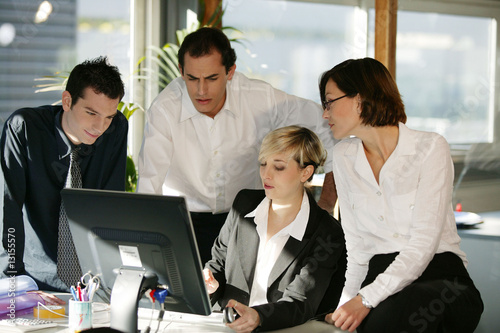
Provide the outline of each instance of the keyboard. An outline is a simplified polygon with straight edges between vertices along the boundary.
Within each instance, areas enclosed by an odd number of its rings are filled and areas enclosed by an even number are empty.
[[[212,312],[212,315],[206,316],[191,314],[175,312],[165,311],[162,322],[176,322],[196,324],[205,325],[213,325],[221,327],[225,327],[223,316],[222,312]],[[155,309],[155,310],[148,309],[144,308],[139,308],[138,315],[139,320],[148,320],[152,318],[154,322],[157,320],[159,311]]]
[[[34,331],[38,330],[57,326],[57,323],[50,321],[28,318],[17,318],[13,319],[6,319],[0,320],[0,332],[4,333],[21,333]]]

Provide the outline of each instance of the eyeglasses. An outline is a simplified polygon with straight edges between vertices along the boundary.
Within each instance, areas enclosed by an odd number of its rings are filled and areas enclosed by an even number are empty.
[[[327,101],[323,102],[322,107],[323,105],[323,109],[327,109],[325,110],[329,111],[332,103],[343,98],[349,96],[347,95],[347,94],[340,97]]]

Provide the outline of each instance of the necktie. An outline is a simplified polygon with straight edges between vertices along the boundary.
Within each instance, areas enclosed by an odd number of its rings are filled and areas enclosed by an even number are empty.
[[[60,278],[67,286],[76,285],[82,275],[81,269],[79,263],[69,226],[63,202],[61,202],[59,221],[58,240],[57,267],[57,273]],[[69,169],[65,187],[76,188],[82,188],[82,181],[80,167],[78,161],[79,158],[77,150],[72,150]]]

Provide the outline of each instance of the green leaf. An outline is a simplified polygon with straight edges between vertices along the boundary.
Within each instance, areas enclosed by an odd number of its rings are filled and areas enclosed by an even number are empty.
[[[137,179],[137,170],[135,166],[135,164],[131,156],[129,156],[131,155],[127,156],[126,167],[126,169],[125,190],[128,192],[134,192],[136,191]]]
[[[124,114],[127,119],[128,120],[137,110],[144,111],[144,110],[141,105],[140,105],[137,103],[129,103],[121,101],[118,105],[118,110],[119,110]]]

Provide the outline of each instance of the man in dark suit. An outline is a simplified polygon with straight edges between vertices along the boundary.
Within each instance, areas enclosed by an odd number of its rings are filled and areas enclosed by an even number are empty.
[[[80,176],[78,187],[111,190],[125,190],[125,178],[128,123],[126,117],[116,109],[125,91],[118,68],[109,64],[106,57],[98,57],[79,64],[70,73],[60,105],[23,108],[16,111],[6,120],[0,140],[1,164],[5,181],[2,243],[4,251],[0,254],[1,276],[28,275],[35,280],[41,290],[68,291],[70,285],[76,284],[81,276],[73,256],[72,265],[66,265],[65,255],[72,252],[72,239],[62,212],[60,191],[73,179],[70,165],[72,160]]]

